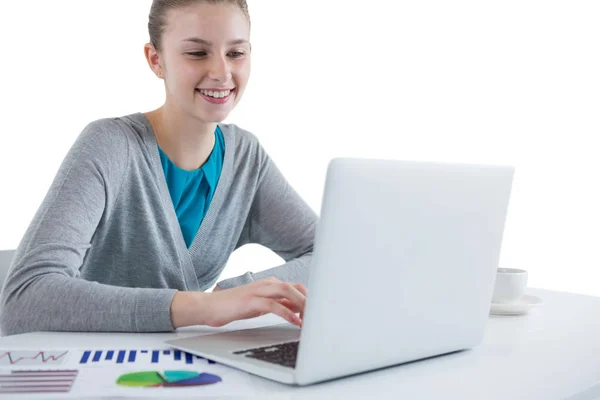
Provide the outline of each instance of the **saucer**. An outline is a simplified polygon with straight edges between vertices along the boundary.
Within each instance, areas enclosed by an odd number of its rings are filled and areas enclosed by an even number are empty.
[[[491,303],[491,307],[490,312],[491,315],[524,315],[532,308],[543,304],[543,301],[539,298],[535,296],[529,295],[524,295],[519,302],[512,304]]]

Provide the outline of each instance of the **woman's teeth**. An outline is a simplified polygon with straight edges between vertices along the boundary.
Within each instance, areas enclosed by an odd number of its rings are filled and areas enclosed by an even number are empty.
[[[229,96],[229,95],[231,92],[231,90],[223,91],[208,91],[203,89],[199,89],[200,92],[205,95],[210,97],[219,98],[223,98]]]

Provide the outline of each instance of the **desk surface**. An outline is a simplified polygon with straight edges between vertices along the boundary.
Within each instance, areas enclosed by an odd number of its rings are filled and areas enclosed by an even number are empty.
[[[393,367],[305,387],[292,387],[253,376],[269,394],[284,398],[360,398],[455,399],[561,399],[588,400],[600,398],[600,297],[596,297],[530,288],[527,293],[541,297],[545,305],[534,309],[528,315],[512,317],[490,316],[483,343],[471,350]],[[0,349],[78,348],[93,347],[99,349],[120,346],[162,346],[165,340],[219,331],[269,325],[283,322],[279,317],[270,315],[246,321],[237,321],[222,328],[188,327],[172,333],[141,334],[131,333],[83,333],[39,332],[0,338]]]

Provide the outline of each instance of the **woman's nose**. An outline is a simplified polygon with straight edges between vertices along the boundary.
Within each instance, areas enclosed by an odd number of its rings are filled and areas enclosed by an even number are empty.
[[[222,82],[226,82],[230,81],[231,77],[231,68],[227,59],[223,57],[218,56],[212,58],[209,68],[209,78],[218,81]]]

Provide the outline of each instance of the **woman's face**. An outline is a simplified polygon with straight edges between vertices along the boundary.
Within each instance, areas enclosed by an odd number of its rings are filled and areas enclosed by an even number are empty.
[[[167,94],[167,102],[174,103],[185,112],[207,123],[223,121],[239,101],[247,84],[250,73],[250,46],[249,42],[250,26],[248,19],[240,9],[233,5],[199,3],[188,7],[170,10],[167,16],[167,22],[162,39],[161,64],[163,68]]]

